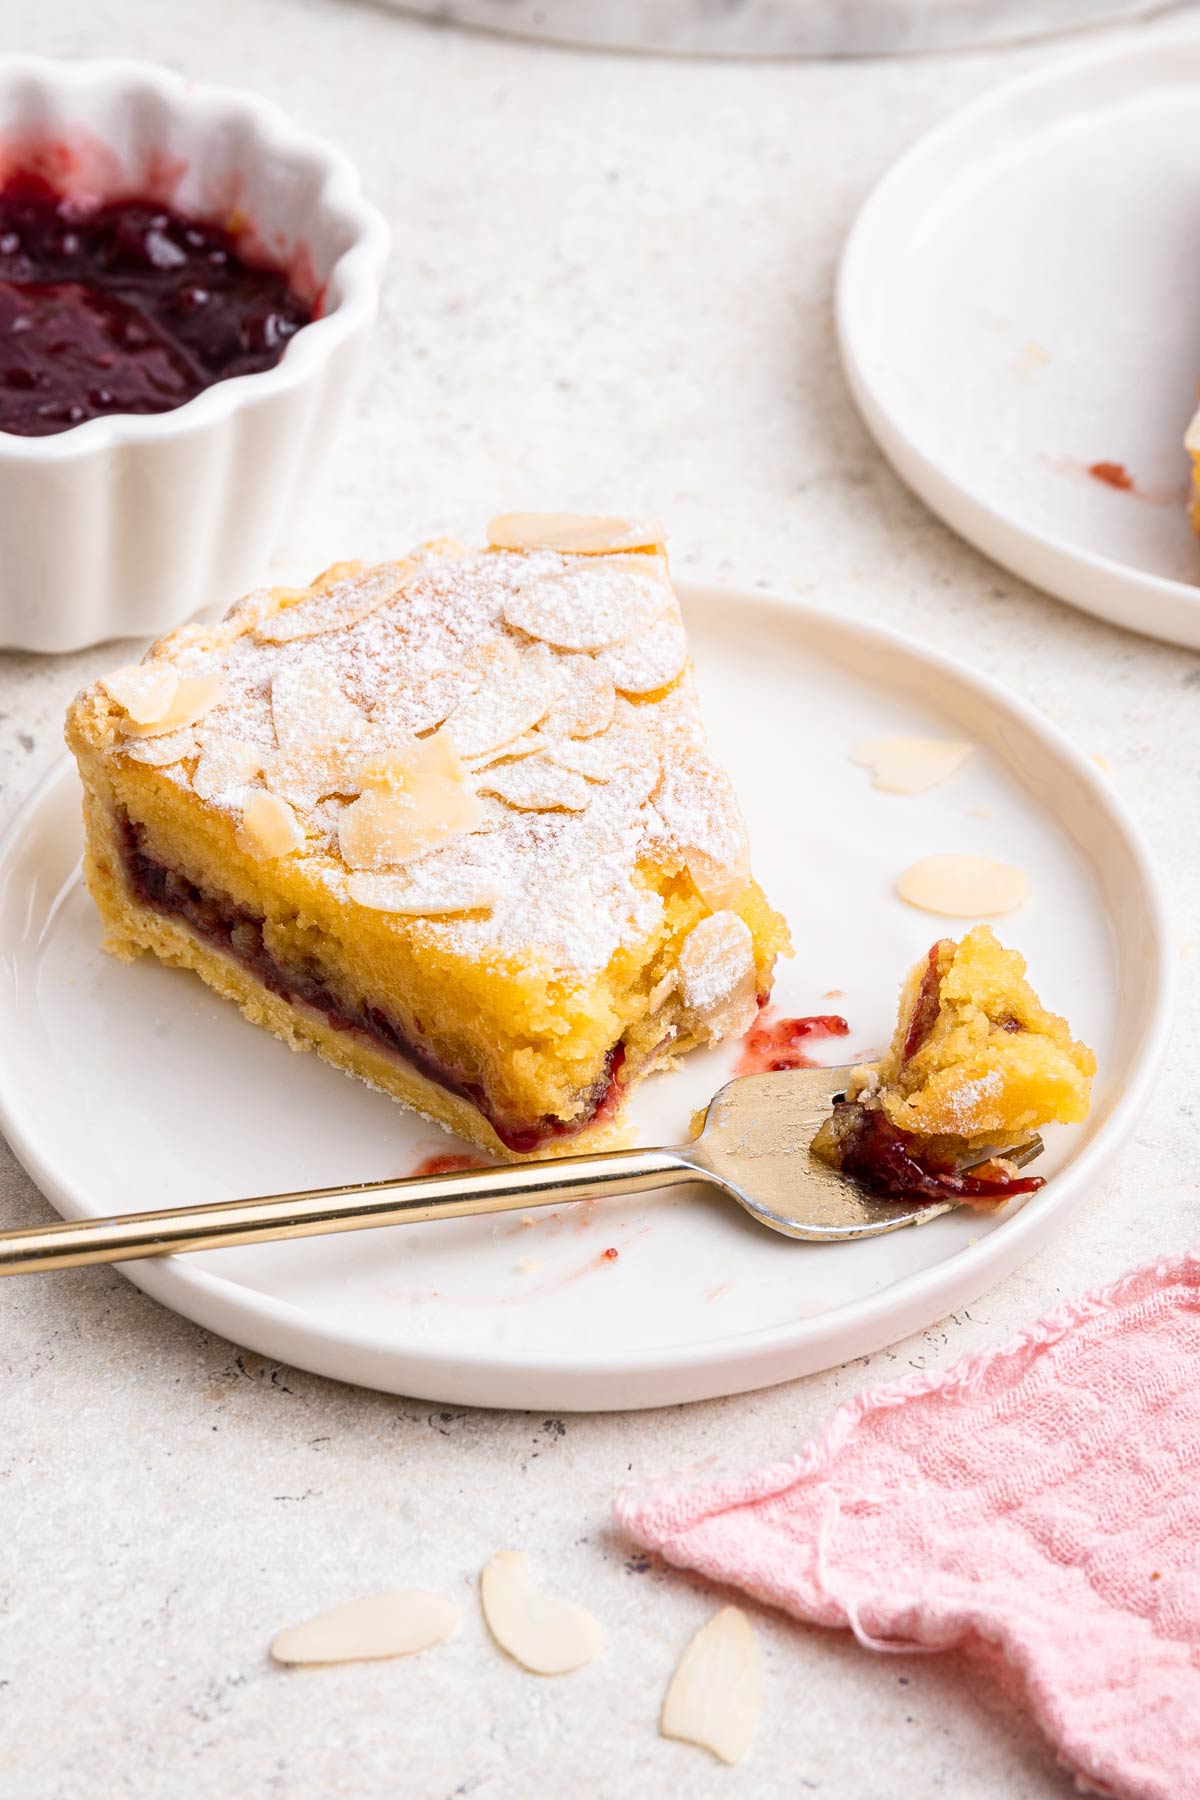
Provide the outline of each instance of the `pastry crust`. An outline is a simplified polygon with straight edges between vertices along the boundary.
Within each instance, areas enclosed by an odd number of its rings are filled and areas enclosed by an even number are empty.
[[[295,1049],[311,1049],[492,1152],[507,1156],[573,1152],[618,1138],[621,1103],[639,1079],[693,1047],[743,1027],[787,942],[786,928],[749,875],[744,830],[727,778],[708,755],[687,657],[658,691],[630,693],[652,668],[669,673],[680,619],[662,551],[573,554],[544,549],[472,552],[440,540],[391,565],[337,564],[307,590],[264,590],[246,597],[217,627],[187,626],[154,644],[142,666],[169,673],[165,687],[123,670],[77,697],[66,727],[85,787],[86,875],[116,955],[151,953],[194,972]]]

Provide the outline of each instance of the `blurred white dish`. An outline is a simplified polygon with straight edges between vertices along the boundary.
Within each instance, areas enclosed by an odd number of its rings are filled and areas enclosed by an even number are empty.
[[[131,61],[61,62],[37,56],[0,57],[0,131],[6,144],[62,145],[67,190],[76,163],[87,168],[89,198],[103,199],[110,184],[156,198],[166,176],[173,208],[196,217],[225,216],[235,202],[281,268],[300,260],[322,301],[322,315],[297,333],[274,368],[219,381],[179,408],[156,415],[106,415],[43,438],[0,432],[0,646],[58,653],[119,636],[158,634],[259,580],[281,524],[318,478],[348,399],[376,311],[389,234],[382,217],[365,199],[350,160],[254,94],[193,83],[153,65]],[[92,171],[103,186],[93,196]]]
[[[860,212],[844,252],[837,292],[842,357],[854,395],[875,438],[900,475],[945,521],[992,558],[1045,590],[1113,622],[1200,648],[1200,547],[1185,514],[1189,465],[1182,446],[1200,378],[1200,34],[1194,30],[1071,59],[996,90],[934,129],[892,167]],[[1123,491],[1088,473],[1096,463],[1127,471],[1134,491]]]
[[[798,604],[720,589],[682,590],[714,752],[729,766],[746,809],[760,880],[792,925],[798,955],[780,967],[775,1003],[780,1014],[843,1013],[852,1035],[821,1046],[830,1061],[863,1055],[891,1034],[900,977],[947,925],[898,901],[891,884],[916,855],[943,849],[998,854],[1030,871],[1033,896],[1000,932],[1029,956],[1032,980],[1100,1055],[1093,1116],[1085,1128],[1048,1133],[1047,1187],[1005,1218],[961,1212],[899,1234],[835,1248],[792,1243],[764,1231],[722,1200],[685,1190],[528,1215],[399,1228],[128,1264],[128,1276],[167,1305],[246,1346],[340,1379],[446,1402],[572,1410],[654,1406],[768,1385],[864,1354],[938,1318],[1000,1280],[1064,1224],[1135,1119],[1152,1087],[1166,1039],[1173,954],[1156,879],[1135,831],[1101,774],[1034,711],[982,678],[903,638]],[[43,1192],[69,1218],[411,1173],[422,1159],[455,1149],[454,1140],[311,1056],[295,1056],[189,975],[145,960],[129,967],[102,955],[99,920],[77,877],[80,836],[77,775],[64,763],[32,798],[0,844],[0,1127]],[[978,749],[946,784],[911,797],[883,793],[848,753],[872,737],[916,733],[970,739]],[[721,1047],[645,1084],[631,1106],[644,1143],[680,1142],[691,1115],[729,1077],[737,1047]]]

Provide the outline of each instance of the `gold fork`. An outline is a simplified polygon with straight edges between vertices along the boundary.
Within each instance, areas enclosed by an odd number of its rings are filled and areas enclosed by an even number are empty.
[[[64,1223],[0,1233],[0,1275],[35,1272],[377,1227],[548,1206],[620,1192],[640,1192],[694,1180],[715,1188],[768,1228],[792,1238],[815,1242],[848,1241],[920,1224],[952,1209],[956,1202],[916,1205],[877,1199],[812,1155],[808,1145],[844,1087],[850,1068],[839,1066],[739,1077],[720,1090],[707,1108],[702,1132],[690,1143],[676,1148],[620,1150]],[[1023,1166],[1044,1148],[1039,1137],[1019,1148],[979,1151],[977,1161],[1004,1155]]]

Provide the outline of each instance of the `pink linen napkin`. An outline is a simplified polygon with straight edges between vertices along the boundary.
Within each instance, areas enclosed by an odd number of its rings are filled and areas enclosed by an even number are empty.
[[[1145,1800],[1196,1800],[1200,1795],[1200,1252],[1131,1272],[1109,1287],[1061,1306],[1004,1347],[862,1394],[837,1411],[821,1436],[792,1460],[699,1488],[675,1485],[623,1490],[614,1504],[618,1524],[639,1543],[718,1581],[733,1584],[807,1622],[850,1628],[867,1648],[939,1651],[958,1646],[1004,1657],[1030,1710],[1083,1790]]]

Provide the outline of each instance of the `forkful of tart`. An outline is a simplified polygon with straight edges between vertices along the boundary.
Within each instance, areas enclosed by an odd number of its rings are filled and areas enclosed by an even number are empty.
[[[412,1222],[525,1209],[697,1181],[736,1202],[758,1222],[789,1237],[816,1242],[850,1241],[920,1224],[961,1204],[989,1211],[1044,1185],[1023,1171],[1043,1150],[1039,1129],[1049,1123],[1080,1123],[1087,1115],[1096,1058],[1039,999],[1025,977],[1025,960],[980,925],[957,942],[940,939],[907,977],[893,1041],[875,1065],[794,1069],[734,1079],[713,1098],[691,1143],[669,1149],[623,1149],[310,1192],[286,1194],[0,1234],[0,1275]]]

